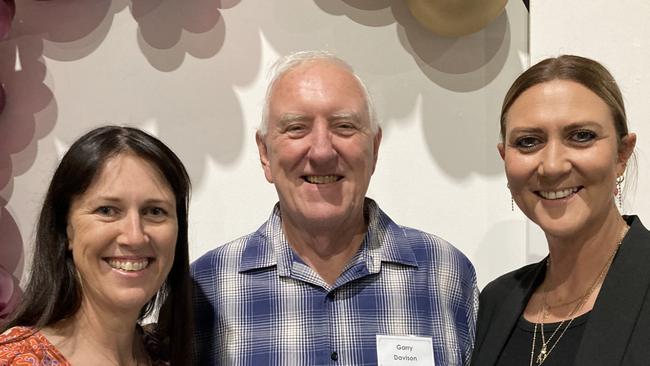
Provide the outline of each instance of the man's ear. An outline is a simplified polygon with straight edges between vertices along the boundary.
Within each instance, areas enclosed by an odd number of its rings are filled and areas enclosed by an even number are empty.
[[[505,159],[505,147],[503,142],[497,144],[497,149],[502,159]]]
[[[261,135],[259,131],[255,135],[259,155],[261,164],[266,178],[269,183],[274,183],[273,180],[267,145],[265,139],[265,137]]]
[[[373,174],[376,167],[376,165],[378,158],[378,152],[382,137],[382,131],[381,127],[378,127],[378,130],[373,139],[373,152],[374,156],[373,169]]]

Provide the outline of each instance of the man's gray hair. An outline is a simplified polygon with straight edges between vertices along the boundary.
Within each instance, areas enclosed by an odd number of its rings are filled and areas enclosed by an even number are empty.
[[[361,78],[356,74],[351,66],[347,62],[327,51],[317,50],[311,50],[309,51],[298,51],[282,57],[274,63],[270,70],[272,76],[266,91],[261,123],[258,129],[258,133],[262,136],[266,135],[268,129],[270,100],[271,93],[275,84],[282,76],[304,63],[315,61],[324,61],[338,66],[349,72],[358,82],[362,90],[366,105],[370,128],[373,134],[378,133],[379,127],[372,99],[367,87]]]

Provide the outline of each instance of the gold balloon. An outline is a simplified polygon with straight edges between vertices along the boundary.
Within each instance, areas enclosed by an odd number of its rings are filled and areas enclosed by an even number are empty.
[[[447,37],[459,37],[479,31],[498,17],[502,12],[508,0],[406,0],[408,6],[411,12],[420,23],[433,32],[439,35]]]

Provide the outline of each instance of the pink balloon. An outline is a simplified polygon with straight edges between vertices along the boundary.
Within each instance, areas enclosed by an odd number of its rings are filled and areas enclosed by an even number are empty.
[[[0,83],[0,114],[3,110],[5,105],[5,94],[4,89],[2,83]]]
[[[14,0],[0,0],[0,41],[4,40],[8,36],[12,21],[15,14],[15,5]]]
[[[0,324],[2,323],[2,319],[11,313],[17,307],[22,292],[19,287],[16,279],[0,265]]]

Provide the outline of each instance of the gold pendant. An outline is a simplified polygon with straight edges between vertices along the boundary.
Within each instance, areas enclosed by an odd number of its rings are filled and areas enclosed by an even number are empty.
[[[541,365],[544,362],[548,355],[547,352],[546,344],[543,344],[541,348],[540,352],[537,358],[536,363],[537,365]]]

